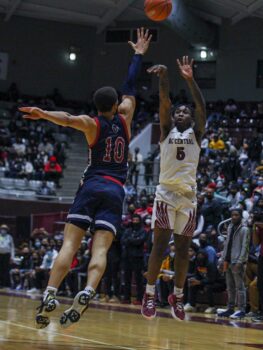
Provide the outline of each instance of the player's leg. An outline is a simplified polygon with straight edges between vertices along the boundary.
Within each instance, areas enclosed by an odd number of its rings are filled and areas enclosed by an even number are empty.
[[[188,256],[188,250],[191,243],[192,238],[195,227],[196,221],[196,210],[195,201],[184,197],[180,196],[181,207],[177,212],[176,220],[174,228],[175,236],[174,234],[175,246],[175,272],[176,270],[174,288],[173,294],[169,295],[168,301],[171,306],[171,312],[174,319],[179,320],[184,320],[185,316],[183,300],[184,298],[183,290],[188,270],[188,263],[189,265]]]
[[[43,328],[47,327],[51,320],[49,319],[51,312],[55,310],[59,304],[56,298],[56,292],[62,281],[67,274],[74,256],[79,248],[81,241],[85,233],[85,230],[76,226],[72,224],[68,223],[65,227],[64,234],[64,239],[62,247],[58,255],[52,268],[50,276],[47,287],[43,295],[43,300],[41,304],[38,309],[39,310],[36,317],[36,328]]]
[[[96,293],[95,291],[98,286],[101,279],[105,271],[107,262],[107,253],[112,243],[114,236],[112,232],[104,230],[97,230],[94,235],[92,247],[92,257],[88,266],[88,274],[87,285],[85,289],[77,294],[74,299],[72,306],[64,312],[60,320],[61,325],[65,328],[69,327],[72,324],[78,322],[81,316],[87,309],[89,305],[90,300],[94,297]]]

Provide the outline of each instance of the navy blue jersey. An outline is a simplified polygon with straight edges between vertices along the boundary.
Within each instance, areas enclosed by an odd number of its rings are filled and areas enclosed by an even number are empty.
[[[128,155],[129,137],[125,119],[120,115],[115,115],[113,119],[109,120],[102,116],[95,117],[95,120],[97,124],[97,133],[96,138],[93,144],[89,145],[89,164],[84,173],[84,180],[92,176],[104,176],[114,178],[124,184],[126,180],[128,168]]]

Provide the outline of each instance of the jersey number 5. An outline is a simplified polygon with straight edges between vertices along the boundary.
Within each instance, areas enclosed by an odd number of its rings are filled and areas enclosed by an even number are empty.
[[[186,157],[185,156],[184,147],[177,147],[177,152],[176,156],[177,160],[181,161],[182,160]]]
[[[123,161],[124,157],[125,140],[121,137],[117,137],[116,141],[115,139],[114,147],[113,152],[114,150],[114,160],[116,163],[120,163]],[[103,161],[106,162],[111,162],[112,160],[112,155],[111,157],[112,149],[112,137],[108,137],[105,141],[106,145],[105,154],[103,158]]]

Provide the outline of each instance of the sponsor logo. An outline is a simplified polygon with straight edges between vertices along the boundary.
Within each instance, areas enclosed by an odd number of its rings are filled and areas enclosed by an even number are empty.
[[[118,133],[119,129],[119,127],[117,125],[113,124],[112,127],[113,132],[116,134]]]

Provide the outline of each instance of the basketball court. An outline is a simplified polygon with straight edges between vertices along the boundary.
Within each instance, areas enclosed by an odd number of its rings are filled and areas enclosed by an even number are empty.
[[[217,319],[213,316],[204,316],[204,314],[191,314],[185,322],[177,322],[172,319],[168,309],[159,309],[159,317],[152,321],[146,321],[141,317],[139,308],[134,306],[112,305],[94,302],[78,324],[64,331],[59,324],[60,311],[56,311],[50,326],[44,330],[36,330],[34,324],[35,310],[38,305],[39,296],[29,296],[24,293],[10,293],[2,290],[0,300],[0,350],[11,350],[18,349],[23,350],[32,349],[39,350],[50,349],[54,350],[61,349],[65,350],[72,349],[76,350],[83,349],[92,350],[99,349],[108,350],[112,349],[129,350],[145,349],[152,350],[163,350],[167,349],[180,350],[208,350],[212,349],[223,350],[237,349],[241,350],[250,349],[263,349],[262,329],[263,325],[253,324],[248,320],[233,323],[224,319]],[[71,299],[61,299],[61,311],[71,303]]]

